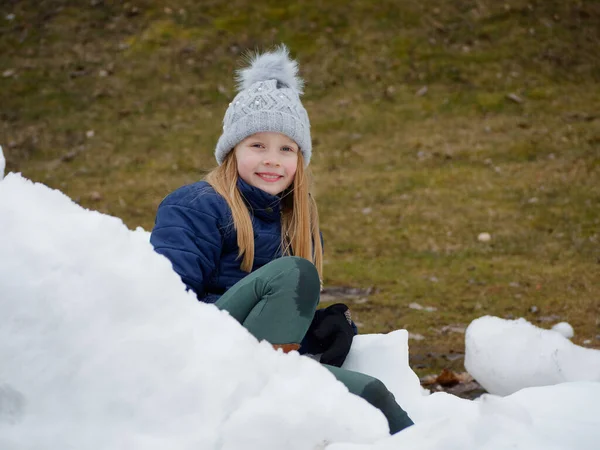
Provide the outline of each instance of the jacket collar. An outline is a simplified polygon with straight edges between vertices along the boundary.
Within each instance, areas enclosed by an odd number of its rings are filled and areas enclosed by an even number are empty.
[[[272,195],[260,189],[250,185],[240,178],[238,178],[237,186],[252,215],[266,221],[280,221],[281,201],[279,196]]]

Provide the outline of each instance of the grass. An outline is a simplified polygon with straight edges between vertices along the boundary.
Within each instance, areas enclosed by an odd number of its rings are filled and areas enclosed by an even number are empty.
[[[213,152],[226,106],[235,93],[233,74],[243,51],[286,42],[299,62],[307,84],[304,102],[311,117],[314,152],[313,164],[326,247],[325,284],[375,288],[368,301],[351,305],[363,332],[386,332],[401,326],[425,339],[411,341],[412,364],[420,374],[438,372],[443,366],[462,371],[463,334],[443,328],[448,325],[464,326],[478,316],[525,317],[544,327],[567,319],[577,331],[573,342],[600,349],[600,115],[600,3],[592,1],[470,1],[372,2],[364,0],[283,4],[273,1],[141,1],[126,3],[95,1],[5,1],[0,8],[0,137],[10,170],[59,189],[84,206],[122,218],[128,226],[151,229],[157,204],[172,189],[197,180],[214,165]],[[408,308],[411,302],[438,308],[432,312]],[[484,243],[476,239],[480,232],[489,232],[493,239]]]

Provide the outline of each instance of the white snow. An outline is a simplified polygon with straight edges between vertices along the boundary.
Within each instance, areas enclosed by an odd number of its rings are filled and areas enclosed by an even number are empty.
[[[316,448],[335,441],[369,442],[388,435],[387,422],[380,412],[349,392],[328,371],[309,358],[275,352],[268,343],[260,343],[227,314],[210,305],[198,302],[172,270],[168,260],[154,252],[145,234],[130,232],[119,219],[81,208],[59,192],[9,173],[0,184],[0,449],[84,448],[89,449],[283,449]]]
[[[481,242],[488,242],[491,240],[491,236],[490,234],[486,232],[483,232],[478,235],[478,240]]]
[[[420,404],[424,395],[428,395],[429,391],[422,388],[418,376],[409,368],[408,334],[407,330],[397,330],[387,334],[360,335],[354,339],[352,348],[342,367],[346,369],[364,373],[380,379],[393,394],[408,413]]]
[[[571,339],[574,335],[574,330],[572,326],[567,322],[561,322],[556,324],[551,328],[552,330],[557,332],[563,336],[568,339]]]
[[[508,395],[526,387],[552,385],[570,381],[591,381],[600,382],[600,351],[577,346],[558,332],[539,328],[524,319],[506,320],[495,317],[486,316],[475,320],[468,327],[466,333],[465,368],[488,392],[499,395]]]
[[[571,449],[592,450],[600,439],[600,383],[581,382],[527,389],[504,398],[488,395],[474,402],[443,393],[426,395],[408,364],[408,334],[404,329],[385,335],[357,336],[344,367],[380,377],[417,424],[390,438],[383,414],[350,393],[315,361],[294,353],[286,355],[274,351],[267,343],[258,343],[241,325],[213,306],[200,303],[186,290],[166,259],[152,251],[146,230],[129,231],[119,219],[81,208],[59,192],[31,182],[13,173],[0,182],[0,449],[86,448],[91,450],[148,449],[380,449]],[[512,362],[510,351],[499,348],[495,367],[486,347],[490,333],[478,331],[476,320],[467,332],[467,344],[471,345],[470,362],[485,369],[489,363],[501,381]],[[534,338],[523,342],[523,331],[515,330],[519,338],[514,342],[504,335],[505,343],[520,351],[535,342]],[[546,355],[534,346],[528,356],[529,369],[535,368]],[[540,338],[549,345],[560,339],[574,345],[555,332]],[[485,330],[495,328],[495,318],[478,319]],[[583,367],[577,357],[591,357],[586,352],[563,362]]]
[[[600,411],[600,384],[579,382],[552,386],[529,388],[507,397],[486,395],[475,401],[463,400],[444,393],[433,394],[422,401],[432,413],[437,409],[440,414],[437,420],[432,415],[430,419],[418,422],[407,430],[373,444],[364,445],[354,444],[332,444],[326,450],[398,450],[402,449],[419,450],[560,450],[596,450],[600,436],[598,415]]]
[[[2,181],[4,177],[5,168],[6,166],[6,161],[3,152],[2,146],[0,144],[0,181]]]

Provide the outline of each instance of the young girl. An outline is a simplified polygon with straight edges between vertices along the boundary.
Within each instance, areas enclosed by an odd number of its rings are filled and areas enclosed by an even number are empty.
[[[189,289],[195,292],[199,300],[226,310],[258,339],[267,341],[284,351],[298,350],[302,353],[322,354],[321,363],[353,393],[362,397],[383,412],[393,434],[413,423],[380,380],[340,368],[348,353],[356,328],[345,305],[337,304],[317,311],[323,270],[321,237],[316,203],[311,194],[311,179],[308,167],[312,151],[309,118],[300,100],[304,83],[297,76],[297,63],[290,59],[286,48],[282,46],[275,51],[254,56],[249,67],[238,72],[239,92],[225,113],[223,132],[217,144],[215,154],[218,165],[204,180],[178,189],[165,198],[158,209],[151,241],[157,252],[166,256]]]

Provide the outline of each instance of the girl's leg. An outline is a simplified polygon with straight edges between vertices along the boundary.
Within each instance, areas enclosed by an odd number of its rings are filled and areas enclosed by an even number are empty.
[[[409,417],[405,411],[397,404],[393,395],[380,380],[361,373],[347,370],[336,367],[323,364],[323,366],[330,370],[336,378],[344,384],[348,388],[350,392],[361,397],[374,406],[382,411],[388,421],[391,434],[394,434],[414,424]]]
[[[320,283],[317,271],[313,264],[305,259],[297,257],[283,257],[273,261],[242,279],[226,292],[215,304],[218,308],[226,310],[259,340],[264,339],[273,344],[301,343],[312,321],[319,300]],[[367,375],[327,365],[323,365],[354,394],[360,396],[383,412],[388,421],[391,434],[396,433],[414,423],[396,402],[393,396],[381,381]]]
[[[266,340],[272,344],[299,344],[304,337],[311,323],[319,300],[320,290],[320,280],[315,266],[308,260],[298,257],[282,257],[273,261],[245,277],[229,289],[215,304],[219,308],[227,311],[259,340]]]

